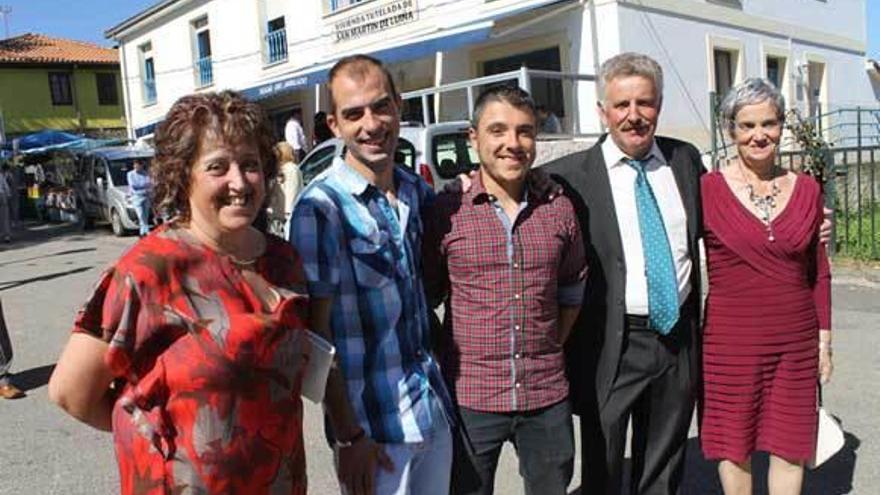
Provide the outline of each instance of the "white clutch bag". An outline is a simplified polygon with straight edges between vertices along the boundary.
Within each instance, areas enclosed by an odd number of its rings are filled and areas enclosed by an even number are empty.
[[[315,403],[321,403],[324,397],[328,375],[335,355],[335,347],[328,341],[321,336],[311,331],[306,331],[311,344],[311,351],[308,362],[303,381],[301,395]]]
[[[815,458],[807,465],[812,469],[817,468],[842,449],[845,443],[844,432],[837,420],[822,406],[821,391],[820,385],[819,393],[818,426]]]

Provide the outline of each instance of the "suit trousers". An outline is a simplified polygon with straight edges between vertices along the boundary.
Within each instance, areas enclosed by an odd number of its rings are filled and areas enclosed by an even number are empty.
[[[632,439],[629,494],[648,495],[675,495],[680,484],[684,465],[687,434],[694,407],[694,394],[689,372],[690,366],[688,351],[677,336],[687,332],[691,322],[683,316],[667,337],[650,330],[626,328],[623,348],[618,373],[607,400],[598,412],[605,449],[604,456],[605,467],[604,480],[596,480],[605,485],[604,494],[615,495],[623,493],[623,474],[628,422],[632,419],[633,435]],[[587,435],[596,428],[582,427],[582,434]],[[584,485],[584,493],[593,493],[587,480]],[[583,442],[595,442],[595,438],[584,438]]]

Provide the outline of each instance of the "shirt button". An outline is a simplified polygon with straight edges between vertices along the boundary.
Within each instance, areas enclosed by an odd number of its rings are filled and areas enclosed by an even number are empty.
[[[517,388],[521,388],[521,384],[522,385],[520,382],[516,382],[515,387]]]
[[[521,358],[521,354],[519,353],[517,353],[514,355],[515,359],[519,359]]]
[[[520,325],[515,325],[514,328],[516,330],[520,330],[521,326],[520,328]]]
[[[515,262],[513,264],[514,269],[515,268],[519,268],[519,263]]]
[[[423,354],[421,350],[417,350],[415,353],[416,356],[420,358],[424,355]]]
[[[514,294],[514,299],[520,299],[520,294]]]

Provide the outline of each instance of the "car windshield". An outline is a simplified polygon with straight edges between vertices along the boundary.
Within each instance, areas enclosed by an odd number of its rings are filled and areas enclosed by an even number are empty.
[[[134,168],[133,162],[136,160],[143,162],[148,168],[149,159],[145,158],[126,158],[110,161],[110,173],[114,185],[118,187],[121,186],[128,186],[127,173]]]

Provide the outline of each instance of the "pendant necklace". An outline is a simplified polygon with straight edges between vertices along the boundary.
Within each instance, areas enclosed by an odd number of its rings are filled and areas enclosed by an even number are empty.
[[[776,174],[775,167],[770,171],[772,176],[770,194],[762,195],[757,194],[755,188],[747,178],[742,168],[742,164],[740,161],[740,172],[743,179],[746,183],[746,187],[749,195],[749,199],[753,206],[759,213],[759,218],[767,227],[769,241],[774,243],[775,239],[772,223],[772,214],[777,206],[776,198],[781,192],[776,180]]]

